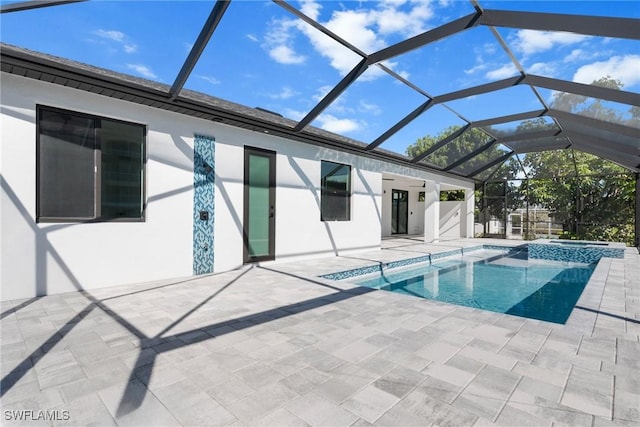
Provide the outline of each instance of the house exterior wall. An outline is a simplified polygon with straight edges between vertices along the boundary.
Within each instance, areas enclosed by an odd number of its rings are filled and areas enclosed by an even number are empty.
[[[212,130],[207,122],[81,91],[2,73],[1,84],[2,99],[1,162],[2,172],[0,281],[3,300],[50,294],[190,275],[192,271],[193,133],[211,134]],[[147,125],[146,197],[146,218],[144,222],[56,223],[36,223],[36,104],[45,105]]]
[[[244,145],[276,151],[276,263],[309,257],[328,256],[378,248],[383,234],[383,173],[392,173],[424,180],[471,188],[471,183],[338,151],[195,118],[9,74],[2,73],[1,85],[2,97],[0,165],[2,169],[0,268],[0,299],[7,300],[79,290],[90,290],[114,285],[189,276],[193,275],[194,167],[193,156],[194,134],[215,138],[214,273],[235,268],[243,264],[243,179]],[[36,223],[36,108],[38,104],[142,124],[147,127],[145,181],[146,201],[145,222]],[[320,220],[320,160],[352,165],[351,221],[324,221]],[[409,194],[412,201],[417,201],[417,192]],[[417,207],[411,206],[415,216]]]
[[[325,255],[336,255],[361,250],[377,248],[380,244],[381,171],[372,170],[367,159],[349,154],[296,142],[256,132],[244,132],[228,126],[220,126],[216,132],[216,219],[215,228],[216,250],[214,271],[223,271],[242,265],[243,173],[244,145],[276,151],[276,232],[275,250],[277,262]],[[321,160],[351,165],[352,192],[350,221],[321,221],[320,198]]]
[[[392,235],[392,189],[408,191],[408,207],[409,213],[408,215],[407,234],[414,235],[420,235],[424,233],[425,201],[418,201],[419,193],[425,189],[418,185],[421,181],[415,181],[414,183],[390,181],[382,180],[383,192],[383,199],[382,203],[383,209],[382,236],[387,237]]]
[[[466,219],[464,213],[465,205],[465,201],[440,201],[440,239],[456,239],[464,236],[462,228],[466,226]]]

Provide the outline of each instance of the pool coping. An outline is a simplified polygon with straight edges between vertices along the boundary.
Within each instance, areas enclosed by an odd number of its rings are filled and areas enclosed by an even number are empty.
[[[590,278],[573,308],[567,320],[563,325],[569,326],[578,330],[590,333],[594,330],[597,318],[602,302],[606,284],[612,262],[614,258],[602,257],[597,263],[595,268]]]
[[[426,262],[430,262],[451,256],[460,255],[470,252],[484,249],[505,251],[503,252],[526,251],[528,247],[522,247],[525,245],[511,246],[503,246],[488,244],[482,244],[465,248],[460,248],[439,252],[398,260],[386,262],[379,262],[376,264],[335,272],[319,275],[320,278],[337,281],[344,280],[386,270],[393,269]]]
[[[596,265],[588,281],[565,323],[557,323],[527,318],[529,320],[564,326],[569,326],[577,330],[590,333],[594,330],[604,293],[605,287],[612,261],[617,258],[608,257],[603,255],[599,260],[595,262]],[[380,272],[422,263],[430,262],[451,256],[459,255],[483,249],[492,250],[500,250],[505,252],[528,251],[528,245],[533,242],[529,242],[514,246],[504,246],[492,244],[484,244],[458,248],[441,252],[431,253],[425,255],[387,262],[378,262],[372,265],[319,275],[316,277],[333,281],[346,281],[355,277],[362,277],[373,273]],[[522,317],[503,313],[495,313],[507,316]],[[478,308],[466,307],[470,309],[486,311]],[[363,286],[353,282],[348,282],[356,286]]]

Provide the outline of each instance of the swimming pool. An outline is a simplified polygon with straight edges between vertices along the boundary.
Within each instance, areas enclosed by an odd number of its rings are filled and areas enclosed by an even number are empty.
[[[491,311],[535,319],[564,324],[567,320],[597,264],[572,263],[534,259],[528,259],[526,251],[510,251],[480,250],[464,256],[406,268],[401,271],[388,270],[350,280],[362,286]]]

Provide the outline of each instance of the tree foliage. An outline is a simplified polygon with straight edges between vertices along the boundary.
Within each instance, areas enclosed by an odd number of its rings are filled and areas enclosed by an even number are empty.
[[[636,127],[640,126],[640,109],[635,106],[630,106],[626,109],[621,105],[612,102],[608,102],[595,98],[591,98],[581,95],[563,92],[555,93],[551,104],[551,108],[574,113],[600,120]],[[592,82],[592,85],[616,90],[620,90],[624,87],[622,82],[609,76],[606,76]]]
[[[438,149],[426,157],[425,161],[431,165],[440,168],[444,168],[452,164],[465,156],[482,147],[493,139],[488,134],[477,128],[473,128],[468,130],[442,147]],[[463,164],[458,168],[454,169],[465,175],[473,172],[491,161],[500,157],[505,154],[496,143],[486,150]],[[426,151],[442,140],[458,131],[462,127],[458,126],[451,126],[435,136],[425,136],[420,138],[413,144],[407,147],[407,153],[410,157],[414,157]]]
[[[558,150],[528,153],[522,157],[522,164],[513,156],[500,166],[495,166],[475,176],[483,180],[500,181],[507,184],[483,186],[486,192],[476,191],[476,208],[484,220],[491,218],[503,220],[506,216],[506,212],[524,206],[526,196],[530,205],[547,209],[553,213],[554,220],[563,224],[563,229],[580,239],[622,241],[632,245],[634,233],[635,177],[625,169],[601,158],[569,148]],[[631,107],[626,110],[618,105],[572,93],[560,92],[554,94],[550,107],[600,120],[636,127],[640,126],[640,107]],[[450,165],[489,142],[492,138],[480,129],[472,128],[424,158],[427,163],[441,169]],[[486,150],[451,171],[469,175],[505,154],[498,144],[493,144]],[[458,130],[460,126],[452,126],[435,136],[424,136],[407,148],[407,154],[412,157],[419,155]],[[515,130],[516,134],[555,128],[555,123],[543,118],[522,121]],[[619,90],[623,87],[620,81],[607,76],[594,81],[593,85]],[[487,131],[496,137],[505,136],[510,132],[491,128]],[[522,166],[526,172],[529,180],[520,185],[515,180],[523,177]]]
[[[545,208],[552,212],[554,220],[562,224],[564,230],[571,233],[578,239],[620,241],[633,244],[634,233],[635,177],[618,166],[601,158],[585,153],[562,150],[529,154],[524,158],[525,167],[531,167],[531,177],[528,183],[529,204]]]
[[[563,224],[563,229],[580,239],[618,241],[633,244],[634,229],[635,177],[623,168],[613,163],[590,154],[570,149],[528,153],[523,160],[524,166],[531,179],[528,184],[529,203],[552,211],[555,220]],[[630,108],[628,112],[606,106],[599,100],[569,93],[556,93],[550,107],[606,121],[629,125],[631,120],[637,120],[637,112]],[[623,86],[620,81],[605,76],[591,84],[620,90]]]
[[[427,156],[425,160],[428,164],[442,169],[450,165],[484,146],[493,139],[485,132],[477,128],[472,128]],[[465,175],[470,174],[480,169],[484,166],[505,155],[505,151],[497,144],[493,144],[485,150],[452,170]],[[476,211],[482,211],[487,218],[491,217],[501,219],[505,218],[505,198],[503,189],[501,195],[495,195],[490,198],[476,197]],[[440,141],[460,130],[460,126],[451,126],[435,136],[425,136],[418,139],[415,144],[410,145],[407,149],[407,154],[412,157],[419,155],[432,147]],[[506,161],[503,166],[497,165],[487,170],[490,172],[499,168],[500,176],[506,179],[513,179],[517,176],[519,168],[517,161],[511,158]],[[513,185],[509,185],[507,189],[507,200],[511,208],[518,204],[517,190]]]

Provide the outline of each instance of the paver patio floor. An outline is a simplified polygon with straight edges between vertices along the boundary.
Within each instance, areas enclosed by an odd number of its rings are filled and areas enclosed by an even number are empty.
[[[250,267],[220,274],[57,295],[3,303],[1,325],[2,423],[6,425],[262,425],[399,426],[564,425],[571,426],[640,425],[640,257],[635,249],[627,249],[624,259],[602,259],[566,326],[431,301],[317,278],[318,274],[489,242],[470,239],[427,246],[410,239],[385,240],[384,250],[347,256]]]

